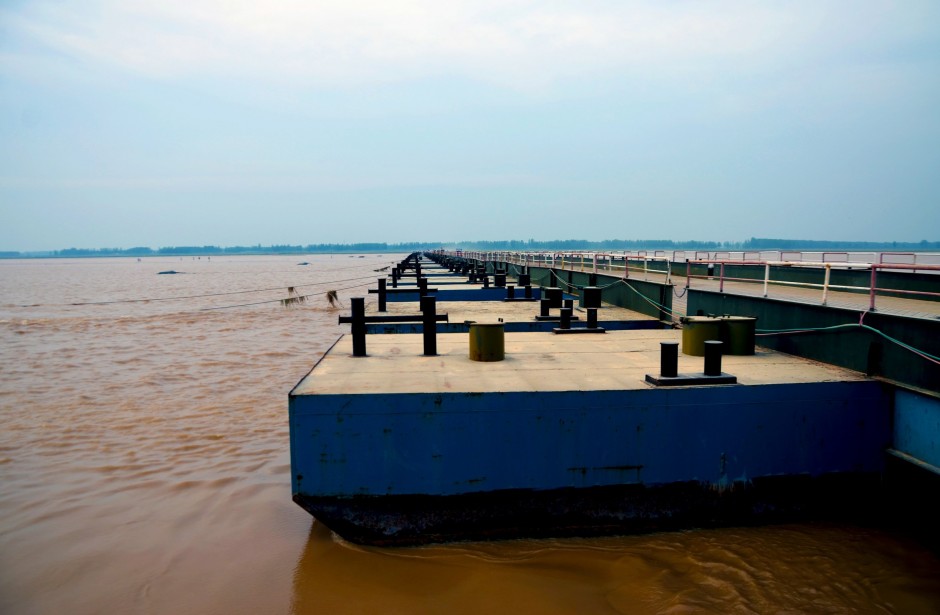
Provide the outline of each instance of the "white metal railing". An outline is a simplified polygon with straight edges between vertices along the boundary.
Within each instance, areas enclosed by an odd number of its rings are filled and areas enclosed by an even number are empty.
[[[770,285],[812,288],[821,290],[821,305],[827,305],[831,290],[869,293],[869,310],[874,310],[878,293],[895,293],[915,299],[940,298],[940,275],[937,278],[937,289],[926,291],[877,287],[878,272],[888,270],[940,274],[940,255],[932,253],[894,252],[868,253],[838,252],[798,252],[772,251],[773,255],[789,258],[767,259],[769,252],[694,252],[695,258],[676,258],[692,254],[687,251],[663,251],[605,252],[571,251],[559,252],[463,251],[461,255],[466,258],[510,263],[525,266],[538,266],[571,271],[613,274],[624,279],[640,273],[646,280],[651,275],[665,275],[665,284],[672,283],[673,263],[685,261],[686,266],[685,287],[690,288],[693,278],[718,280],[719,292],[724,292],[725,282],[761,283],[763,297],[768,297]],[[831,271],[835,269],[870,270],[870,282],[865,287],[831,284]],[[793,268],[820,269],[824,278],[819,282],[796,281],[771,277],[772,268]],[[730,277],[725,274],[725,265],[763,267],[763,277]],[[692,272],[693,265],[706,266],[707,274],[696,274]],[[745,255],[761,257],[753,260],[743,259]],[[716,255],[743,258],[709,258]],[[817,260],[807,260],[809,255],[817,256]]]
[[[752,262],[786,262],[792,264],[814,265],[822,262],[864,264],[940,265],[940,253],[932,252],[863,252],[841,251],[799,251],[777,250],[747,251],[656,250],[605,251],[477,251],[463,250],[461,256],[483,260],[501,259],[510,262],[549,262],[561,260],[584,259],[585,263],[592,261],[594,256],[636,260],[647,258],[665,259],[672,262],[701,261]]]

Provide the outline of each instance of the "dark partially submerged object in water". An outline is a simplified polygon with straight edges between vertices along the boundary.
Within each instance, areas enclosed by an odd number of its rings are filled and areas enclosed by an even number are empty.
[[[174,270],[165,270],[167,271],[162,271],[158,272],[158,275],[168,275],[178,274],[182,273]]]

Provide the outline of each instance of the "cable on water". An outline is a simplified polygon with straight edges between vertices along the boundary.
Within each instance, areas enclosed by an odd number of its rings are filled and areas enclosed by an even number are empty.
[[[285,299],[274,299],[270,300],[232,305],[203,308],[197,311],[211,311],[261,305],[271,303],[283,303]],[[310,298],[316,296],[313,294],[309,294],[305,295],[293,295],[287,299],[294,299],[303,302]],[[336,291],[347,290],[355,288],[360,288],[365,285],[365,283],[336,289],[330,289]],[[354,281],[356,278],[348,280],[342,280],[339,282],[346,281]],[[323,284],[334,283],[332,282],[328,282]]]
[[[96,302],[79,302],[64,304],[41,304],[44,305],[67,305],[74,306],[97,305],[119,304],[126,303],[140,303],[189,299],[244,294],[282,290],[284,286],[277,287],[237,291],[214,293],[210,293],[195,295],[154,298],[134,299],[117,300]],[[304,284],[293,285],[294,288],[299,288],[316,286],[360,280],[375,279],[375,276],[370,275],[362,277]]]

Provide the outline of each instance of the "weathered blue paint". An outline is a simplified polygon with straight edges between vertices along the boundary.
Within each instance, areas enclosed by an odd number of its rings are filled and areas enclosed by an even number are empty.
[[[940,468],[940,401],[937,397],[925,395],[902,389],[896,389],[894,396],[894,425],[893,448],[910,457],[912,461],[926,467],[931,467],[936,473]]]
[[[719,490],[768,476],[879,472],[883,468],[885,448],[891,443],[891,405],[887,388],[875,381],[623,391],[591,391],[502,393],[291,395],[289,404],[293,493],[297,496],[348,497],[367,495],[453,495],[512,489],[543,490],[636,484],[650,486],[695,481]]]
[[[419,323],[374,323],[365,325],[368,334],[416,334],[423,332],[423,325]],[[600,325],[607,330],[661,330],[669,327],[660,321],[652,320],[630,320],[626,321],[600,321]],[[504,332],[549,332],[558,326],[558,321],[531,321],[504,322]],[[438,322],[437,327],[437,333],[468,333],[469,325],[462,322]]]
[[[487,288],[448,288],[444,285],[440,285],[434,294],[438,302],[467,301],[500,301],[506,298],[507,294],[506,289],[493,287]],[[390,302],[417,301],[420,294],[415,286],[414,292],[401,292],[404,287],[399,286],[399,292],[395,295],[390,294],[387,300]],[[541,288],[533,287],[532,292],[535,299],[541,298]],[[574,295],[565,295],[564,298],[574,298]]]

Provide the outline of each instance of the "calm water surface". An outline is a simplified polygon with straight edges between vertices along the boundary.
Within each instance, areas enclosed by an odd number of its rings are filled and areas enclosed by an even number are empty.
[[[345,304],[375,282],[375,270],[400,259],[396,256],[247,257],[0,261],[0,613],[652,613],[940,613],[940,559],[917,544],[878,529],[829,525],[794,525],[577,540],[472,543],[409,549],[364,549],[336,538],[290,500],[287,393],[343,331],[324,293],[336,288]],[[290,286],[309,297],[305,304],[290,309],[279,304]]]

